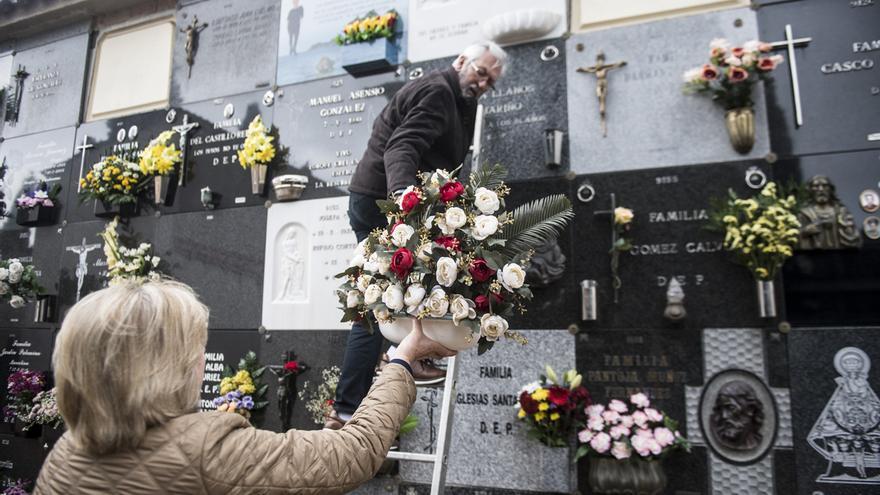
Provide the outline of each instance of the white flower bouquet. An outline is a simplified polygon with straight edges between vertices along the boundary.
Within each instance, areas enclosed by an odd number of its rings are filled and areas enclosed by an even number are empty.
[[[43,292],[43,288],[37,283],[37,275],[35,267],[29,264],[25,265],[17,258],[12,258],[4,260],[0,259],[0,300],[8,301],[11,307],[15,309],[23,307],[27,302],[35,299],[39,294]]]
[[[510,191],[503,181],[506,171],[499,164],[474,171],[466,185],[457,178],[457,171],[440,170],[420,175],[421,186],[410,186],[395,200],[377,200],[378,207],[390,219],[387,227],[374,230],[358,247],[348,269],[336,276],[344,279],[338,292],[343,312],[342,321],[364,321],[373,329],[372,316],[381,324],[389,324],[398,318],[418,318],[428,323],[448,319],[464,343],[459,350],[479,343],[479,353],[484,352],[503,336],[526,344],[524,337],[509,329],[507,318],[516,311],[525,312],[525,303],[533,297],[525,278],[525,269],[536,247],[555,238],[573,216],[570,201],[562,194],[538,199],[509,212],[504,212],[504,199]],[[425,325],[426,336],[434,338]]]
[[[120,244],[119,238],[116,228],[118,224],[118,217],[115,217],[99,235],[104,240],[104,251],[107,261],[109,284],[114,284],[124,280],[135,280],[140,281],[160,279],[160,273],[156,270],[161,258],[152,254],[152,247],[150,243],[141,243],[137,248],[129,248]]]

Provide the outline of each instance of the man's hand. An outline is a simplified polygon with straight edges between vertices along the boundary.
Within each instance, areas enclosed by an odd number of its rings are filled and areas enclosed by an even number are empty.
[[[425,359],[449,357],[456,355],[457,352],[449,349],[442,345],[426,337],[422,330],[421,321],[414,318],[412,331],[405,337],[397,347],[394,357],[402,359],[410,363],[420,360]]]

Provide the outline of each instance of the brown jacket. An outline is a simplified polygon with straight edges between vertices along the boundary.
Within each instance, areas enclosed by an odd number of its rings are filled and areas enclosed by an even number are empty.
[[[381,374],[351,420],[341,430],[303,431],[291,430],[283,434],[253,428],[241,415],[219,412],[186,414],[150,430],[137,450],[100,457],[93,456],[78,450],[68,434],[62,437],[48,456],[38,478],[35,494],[282,494],[327,494],[344,493],[371,479],[380,467],[403,421],[415,400],[416,389],[410,373],[398,365],[388,365]]]

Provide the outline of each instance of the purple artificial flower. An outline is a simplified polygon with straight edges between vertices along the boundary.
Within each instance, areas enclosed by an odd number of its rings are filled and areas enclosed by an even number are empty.
[[[253,408],[254,404],[253,400],[251,396],[244,396],[242,399],[241,403],[244,408],[249,410]]]
[[[226,401],[228,402],[232,402],[236,401],[240,397],[240,393],[237,391],[230,391],[232,392],[228,392],[225,396]]]
[[[220,396],[222,397],[217,397],[213,399],[213,403],[214,407],[218,407],[226,402],[224,398],[225,397]]]

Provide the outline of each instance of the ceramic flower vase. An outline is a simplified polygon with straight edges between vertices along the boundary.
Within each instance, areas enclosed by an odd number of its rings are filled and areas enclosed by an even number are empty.
[[[725,121],[729,137],[733,147],[739,154],[746,154],[753,148],[755,140],[755,133],[754,110],[750,107],[744,107],[728,110],[725,114]]]
[[[777,315],[775,297],[775,291],[774,282],[771,280],[756,280],[756,284],[760,316],[763,318],[775,318]]]
[[[433,319],[427,318],[422,320],[422,328],[425,336],[443,345],[449,349],[459,351],[469,349],[477,344],[479,336],[472,334],[471,329],[463,325],[455,325],[451,319]],[[412,318],[404,317],[397,317],[390,323],[379,322],[380,330],[384,337],[394,343],[398,343],[412,331]]]
[[[177,174],[172,174],[170,175],[158,175],[154,177],[154,196],[155,204],[158,205],[172,206],[175,198],[177,182]]]
[[[592,493],[600,494],[655,495],[661,493],[667,483],[666,474],[660,461],[642,459],[633,457],[622,460],[606,457],[594,457],[589,460],[589,482]]]
[[[257,164],[249,168],[250,172],[251,180],[252,194],[257,195],[262,195],[265,188],[266,178],[268,168],[268,164]]]

